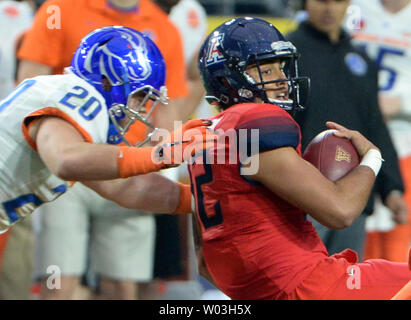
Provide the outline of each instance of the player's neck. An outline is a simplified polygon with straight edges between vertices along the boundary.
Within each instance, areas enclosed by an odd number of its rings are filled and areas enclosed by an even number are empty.
[[[120,10],[124,10],[126,11],[131,9],[135,9],[138,5],[140,1],[141,0],[108,0],[108,3],[113,7]]]
[[[389,12],[394,14],[400,11],[404,8],[409,4],[410,4],[411,0],[381,0],[381,2],[385,9]]]

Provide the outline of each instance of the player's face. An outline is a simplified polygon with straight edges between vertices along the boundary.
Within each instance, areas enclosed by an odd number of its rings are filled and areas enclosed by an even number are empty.
[[[260,79],[260,74],[256,65],[252,65],[247,68],[247,72],[257,83],[262,82],[279,80],[286,79],[286,76],[284,72],[284,68],[285,62],[281,60],[275,60],[277,61],[261,64],[260,67],[261,75],[262,79]],[[278,81],[280,82],[269,83],[264,85],[265,90],[268,98],[278,100],[288,101],[289,95],[289,89],[287,81]],[[262,84],[258,87],[262,88]]]
[[[148,110],[152,107],[153,103],[154,102],[150,99],[146,99],[146,103],[142,104],[146,96],[145,92],[140,91],[135,94],[131,97],[129,102],[129,106],[132,110],[140,112],[143,115],[148,112]]]
[[[319,30],[327,33],[335,31],[339,29],[343,20],[350,2],[349,0],[307,0],[306,5],[306,9],[309,16],[308,20]]]
[[[145,102],[145,104],[143,104],[145,93],[140,91],[135,94],[131,96],[128,102],[128,107],[132,110],[138,112],[143,117],[145,117],[153,103],[151,99]],[[120,119],[120,123],[123,127],[128,120],[127,118]],[[132,117],[131,113],[129,117]]]

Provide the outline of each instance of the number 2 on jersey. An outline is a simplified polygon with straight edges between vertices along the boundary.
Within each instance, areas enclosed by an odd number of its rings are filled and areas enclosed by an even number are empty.
[[[210,164],[206,164],[206,156],[204,156],[203,164],[197,164],[204,167],[205,173],[196,177],[195,178],[195,182],[197,194],[196,199],[196,205],[198,212],[200,218],[205,229],[211,228],[212,227],[223,223],[223,218],[220,201],[216,201],[213,207],[214,211],[214,215],[211,213],[207,214],[205,206],[204,207],[205,196],[202,190],[202,187],[204,184],[211,183],[213,180],[212,168]]]

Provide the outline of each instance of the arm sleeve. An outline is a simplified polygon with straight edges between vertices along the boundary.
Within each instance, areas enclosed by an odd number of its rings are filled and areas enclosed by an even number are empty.
[[[245,130],[247,138],[247,156],[250,156],[254,154],[252,146],[256,138],[252,136],[253,130],[258,130],[258,152],[263,152],[283,147],[291,147],[297,149],[300,142],[300,131],[297,124],[286,111],[277,106],[269,105],[259,105],[240,117],[239,121],[235,129],[239,132],[239,137],[243,136],[239,130]]]
[[[378,69],[372,62],[370,65],[369,90],[367,90],[369,103],[368,108],[366,123],[368,123],[368,132],[370,140],[378,147],[381,149],[382,156],[385,160],[378,176],[376,180],[375,189],[381,196],[384,202],[389,193],[394,190],[398,190],[404,192],[404,185],[399,166],[398,156],[393,144],[387,127],[381,114],[378,102]]]
[[[61,15],[63,14],[64,10],[59,1],[46,1],[39,9],[36,13],[31,27],[26,33],[22,44],[18,52],[18,58],[40,63],[51,67],[55,67],[59,65],[60,59],[63,55],[63,45],[64,29],[62,25],[64,20]]]

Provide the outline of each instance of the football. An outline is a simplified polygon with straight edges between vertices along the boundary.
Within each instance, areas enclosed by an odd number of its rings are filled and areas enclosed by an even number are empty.
[[[324,176],[333,181],[337,180],[344,176],[359,165],[359,155],[349,139],[338,137],[333,134],[334,130],[325,130],[316,136],[308,145],[303,155],[304,159],[314,165]]]

